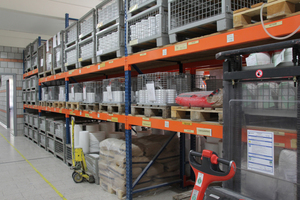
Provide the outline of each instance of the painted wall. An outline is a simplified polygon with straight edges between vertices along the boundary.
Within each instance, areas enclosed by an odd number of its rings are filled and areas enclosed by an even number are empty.
[[[13,105],[17,107],[17,130],[16,135],[22,135],[24,126],[23,115],[22,89],[23,69],[23,48],[13,47],[0,46],[0,73],[1,77],[0,96],[0,120],[3,124],[7,125],[6,116],[6,111],[7,113],[6,106],[6,81],[8,77],[8,76],[3,75],[3,73],[16,74],[16,86],[15,86],[17,90],[16,96],[17,100],[17,105]]]

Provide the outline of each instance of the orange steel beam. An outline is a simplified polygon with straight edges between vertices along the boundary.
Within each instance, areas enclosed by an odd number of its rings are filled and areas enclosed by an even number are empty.
[[[65,73],[63,72],[61,73],[49,76],[39,79],[39,81],[40,83],[52,81],[54,80],[65,79]]]
[[[25,79],[27,77],[34,75],[38,73],[38,69],[36,69],[27,73],[23,74],[23,79]]]
[[[253,42],[255,41],[259,41],[270,38],[264,31],[261,25],[255,25],[236,30],[230,30],[224,33],[209,36],[205,36],[200,38],[196,38],[192,40],[181,42],[177,44],[164,47],[139,53],[133,54],[127,58],[129,64],[134,64],[156,60],[161,59],[165,59],[170,57],[181,56],[187,54],[204,51],[226,47],[231,46],[235,46],[240,44]],[[272,35],[279,36],[286,35],[291,33],[298,27],[300,19],[300,14],[278,20],[270,22],[264,24],[271,27],[267,29]],[[233,41],[227,40],[229,38],[233,38]],[[167,55],[164,53],[167,52]]]
[[[147,126],[153,128],[172,131],[186,133],[191,134],[200,135],[201,131],[197,132],[197,128],[211,130],[211,137],[220,138],[224,137],[223,136],[223,126],[217,123],[208,122],[206,123],[197,123],[189,121],[180,121],[169,119],[147,118],[144,117],[128,116],[128,123],[132,125],[143,126]],[[209,135],[204,135],[207,136]]]

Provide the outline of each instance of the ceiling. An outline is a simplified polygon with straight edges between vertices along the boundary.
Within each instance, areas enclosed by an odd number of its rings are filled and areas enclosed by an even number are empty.
[[[65,13],[69,13],[70,18],[79,18],[102,1],[102,0],[48,0],[10,0],[8,1],[1,1],[0,8],[0,46],[25,47],[31,42],[33,42],[39,35],[44,39],[48,39],[61,30],[65,29]]]

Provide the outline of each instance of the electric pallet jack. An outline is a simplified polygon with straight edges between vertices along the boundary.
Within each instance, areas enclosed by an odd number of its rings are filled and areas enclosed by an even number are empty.
[[[76,118],[72,117],[72,123],[71,121],[72,127],[72,165],[71,169],[75,170],[74,171],[72,174],[72,177],[75,183],[81,183],[84,179],[88,181],[90,183],[94,183],[95,181],[95,180],[94,176],[87,171],[87,167],[84,154],[82,148],[74,148],[74,133],[75,119]]]
[[[234,200],[245,199],[243,200],[250,199],[242,195],[225,189],[220,187],[209,187],[207,191],[206,190],[210,183],[217,181],[225,181],[231,179],[235,175],[236,169],[236,165],[234,161],[229,161],[218,157],[216,153],[209,150],[205,150],[201,153],[191,150],[189,153],[189,161],[192,168],[195,174],[196,178],[195,184],[192,193],[190,200],[204,200],[202,199],[209,200]],[[225,172],[220,170],[219,163],[221,163],[228,166],[228,170]],[[201,165],[195,159],[195,157],[201,157]]]

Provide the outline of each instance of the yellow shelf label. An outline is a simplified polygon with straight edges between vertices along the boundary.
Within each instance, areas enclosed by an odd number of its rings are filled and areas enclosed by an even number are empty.
[[[129,12],[131,12],[137,9],[138,9],[138,4],[133,5],[135,6],[130,7]]]
[[[90,115],[89,114],[85,114],[85,117],[90,117]]]
[[[140,56],[146,56],[147,54],[148,53],[144,53],[140,54]]]
[[[212,136],[212,134],[211,129],[201,128],[197,128],[197,135]]]
[[[109,65],[110,64],[114,63],[114,61],[109,61]]]
[[[182,122],[183,125],[192,125],[192,122]]]
[[[79,58],[78,61],[81,62],[82,60],[82,58]]]
[[[149,118],[142,117],[144,118],[141,119],[145,120],[149,120]]]
[[[149,121],[142,121],[142,126],[149,127],[151,127],[151,122]]]
[[[285,147],[285,144],[283,143],[274,143],[274,146],[281,147]]]
[[[138,39],[134,39],[136,40],[131,40],[129,43],[130,46],[137,44],[138,44]]]
[[[68,74],[72,74],[74,71],[74,70],[72,70],[68,72],[70,73]]]
[[[270,28],[282,25],[283,24],[282,21],[278,21],[280,22],[276,22],[266,25],[265,24],[265,28]]]
[[[115,116],[112,114],[107,114],[110,116]]]
[[[69,114],[71,115],[75,115],[73,111],[70,111]]]
[[[113,122],[118,122],[118,118],[114,117],[112,117],[111,120]]]
[[[293,148],[297,148],[297,140],[295,139],[291,139],[291,147]]]
[[[62,113],[62,109],[61,110],[60,108],[59,113]]]
[[[199,42],[199,40],[195,40],[197,41],[188,42],[188,45],[198,44]]]
[[[184,132],[189,133],[194,133],[194,130],[184,129]]]
[[[179,44],[175,45],[175,51],[178,51],[187,49],[187,43],[181,43],[183,44]]]
[[[101,68],[105,67],[105,62],[104,62],[100,64],[100,68]]]

